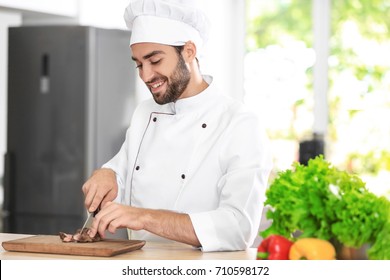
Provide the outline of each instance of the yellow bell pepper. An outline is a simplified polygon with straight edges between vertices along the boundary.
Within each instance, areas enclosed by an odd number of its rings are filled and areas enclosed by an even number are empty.
[[[336,251],[333,245],[329,241],[315,238],[303,238],[298,240],[291,246],[289,254],[289,259],[292,260],[336,260]]]

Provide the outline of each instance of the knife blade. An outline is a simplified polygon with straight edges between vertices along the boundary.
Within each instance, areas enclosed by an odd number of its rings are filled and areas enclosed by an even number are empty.
[[[81,233],[86,227],[90,227],[91,224],[93,219],[100,210],[100,206],[93,212],[89,212],[86,220],[83,226],[80,231]]]
[[[80,231],[81,233],[88,225],[89,227],[92,222],[92,220],[94,216],[94,212],[90,212],[88,215],[86,220],[83,226]]]

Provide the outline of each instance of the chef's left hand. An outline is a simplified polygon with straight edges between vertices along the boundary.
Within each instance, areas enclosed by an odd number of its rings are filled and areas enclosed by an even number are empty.
[[[139,230],[143,229],[143,224],[141,220],[143,209],[111,202],[107,202],[103,208],[97,213],[92,224],[90,228],[89,235],[93,237],[98,233],[103,239],[105,236],[105,231],[107,230],[113,234],[117,229],[122,228],[127,228],[135,230]]]

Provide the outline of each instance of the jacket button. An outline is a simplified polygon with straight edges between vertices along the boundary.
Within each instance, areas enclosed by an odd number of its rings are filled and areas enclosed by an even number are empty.
[[[202,128],[206,128],[207,126],[206,122],[205,124],[204,122],[202,125]]]
[[[185,179],[185,174],[182,174],[181,177],[183,179]]]
[[[135,169],[138,170],[140,169],[140,166],[136,166]]]
[[[157,120],[157,118],[155,116],[153,119],[153,122],[156,122]]]

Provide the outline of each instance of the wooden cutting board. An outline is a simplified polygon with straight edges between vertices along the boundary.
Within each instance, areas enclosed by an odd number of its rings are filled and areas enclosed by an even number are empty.
[[[69,255],[92,256],[108,257],[140,249],[144,246],[146,242],[142,240],[112,239],[108,239],[96,242],[88,243],[67,242],[63,242],[58,235],[37,235],[30,237],[2,242],[2,246],[6,251],[29,252],[40,253],[63,254]]]

